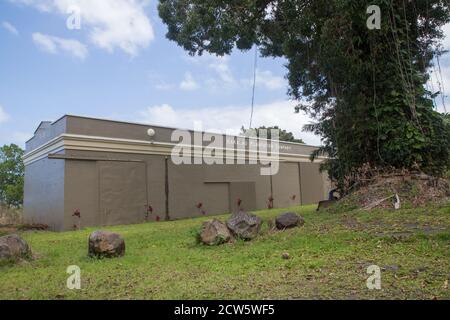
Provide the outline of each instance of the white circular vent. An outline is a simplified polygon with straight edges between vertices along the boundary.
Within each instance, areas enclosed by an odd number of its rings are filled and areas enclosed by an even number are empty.
[[[151,128],[147,130],[147,132],[148,136],[153,137],[154,137],[156,132],[155,131],[155,130]]]

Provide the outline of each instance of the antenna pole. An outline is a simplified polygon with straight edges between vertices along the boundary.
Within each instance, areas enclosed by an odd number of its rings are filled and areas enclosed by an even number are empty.
[[[255,95],[256,79],[257,61],[258,46],[255,46],[254,65],[253,84],[252,91],[251,110],[250,120],[249,125],[249,129],[253,128],[252,127],[252,123],[254,110],[254,101]]]

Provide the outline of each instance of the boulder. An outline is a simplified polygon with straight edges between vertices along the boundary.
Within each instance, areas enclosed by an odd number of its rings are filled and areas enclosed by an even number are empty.
[[[114,257],[123,256],[125,253],[125,242],[119,234],[107,231],[96,231],[91,233],[89,237],[89,255],[97,257]]]
[[[275,219],[276,227],[281,230],[295,227],[304,225],[305,221],[304,221],[303,217],[300,216],[293,212],[287,212],[280,215]]]
[[[31,251],[28,243],[19,236],[15,234],[0,237],[0,260],[17,260],[23,258],[31,258]]]
[[[209,245],[217,245],[228,242],[231,238],[231,234],[224,223],[216,219],[209,221],[205,221],[202,226],[202,230],[200,234],[200,238],[202,243]]]
[[[234,213],[227,222],[227,227],[231,230],[232,234],[239,238],[246,240],[250,240],[256,237],[259,232],[262,223],[262,219],[257,216],[241,211]]]

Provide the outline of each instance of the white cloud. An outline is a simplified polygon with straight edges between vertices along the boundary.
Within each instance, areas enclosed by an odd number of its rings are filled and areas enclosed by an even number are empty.
[[[445,67],[441,68],[442,78],[443,87],[445,95],[446,95],[450,96],[450,66]]]
[[[189,57],[184,58],[189,62],[194,63],[195,65],[209,69],[214,74],[202,80],[206,87],[212,90],[222,90],[225,88],[239,88],[243,86],[247,89],[253,85],[253,77],[243,78],[237,78],[234,76],[229,64],[230,60],[227,56],[222,57],[209,54],[205,54],[201,56]],[[256,86],[262,88],[269,90],[278,90],[287,87],[287,83],[283,77],[274,75],[271,71],[258,69],[256,71]]]
[[[268,20],[273,20],[275,17],[276,10],[277,6],[277,2],[270,2],[265,9],[265,19]]]
[[[14,143],[22,147],[24,147],[26,142],[32,135],[27,133],[16,131],[6,130],[10,128],[0,126],[0,146],[6,144],[10,145],[8,144]],[[4,108],[0,105],[0,125],[9,121],[11,117],[7,114]]]
[[[196,82],[191,73],[187,72],[186,71],[184,78],[181,82],[180,84],[180,88],[181,90],[190,91],[198,89],[199,87],[198,83]]]
[[[186,61],[192,64],[196,65],[197,68],[201,68],[204,76],[201,82],[204,83],[205,87],[213,91],[236,87],[238,83],[235,79],[229,65],[229,57],[225,56],[217,56],[213,54],[206,53],[200,56],[182,56]]]
[[[0,124],[3,123],[7,122],[8,121],[10,117],[9,116],[0,104]]]
[[[276,90],[280,89],[285,88],[287,87],[287,83],[285,81],[283,77],[273,75],[272,71],[256,69],[256,88],[261,87],[265,88],[269,90]],[[249,79],[243,79],[242,78],[241,83],[246,86],[252,86],[253,84],[253,78]]]
[[[256,85],[263,86],[271,90],[275,90],[283,88],[284,88],[288,85],[285,82],[283,77],[273,75],[271,71],[263,71],[257,70],[256,73]]]
[[[16,131],[12,133],[10,139],[10,143],[14,143],[22,147],[26,146],[25,145],[25,142],[29,140],[33,135],[33,134],[20,131]]]
[[[151,86],[157,90],[162,91],[166,91],[168,90],[175,89],[176,85],[172,83],[167,82],[165,77],[156,72],[152,70],[148,72],[148,76],[147,76],[151,84]]]
[[[31,133],[27,133],[19,131],[16,131],[12,132],[4,130],[0,130],[0,146],[4,145],[8,145],[13,143],[23,148],[25,147],[25,142],[30,139],[33,135]]]
[[[450,23],[448,24],[446,24],[443,28],[443,30],[445,37],[443,40],[442,44],[444,49],[449,50],[450,50]]]
[[[446,66],[443,66],[441,61],[441,67],[440,74],[437,66],[431,75],[430,81],[428,83],[428,89],[434,92],[440,91],[444,93],[439,95],[435,98],[435,102],[437,107],[437,111],[444,112],[450,112],[450,99],[448,99],[450,96],[450,65]],[[442,99],[444,96],[444,104]]]
[[[154,86],[157,90],[164,91],[170,90],[174,88],[175,87],[171,84],[170,84],[162,81],[154,85]]]
[[[246,106],[213,107],[201,108],[191,108],[175,109],[171,106],[167,104],[149,107],[138,114],[135,120],[141,122],[145,122],[150,124],[174,127],[179,128],[193,129],[194,122],[201,121],[204,131],[218,131],[224,133],[229,131],[235,134],[238,134],[243,124],[247,128],[250,115],[250,107]],[[295,102],[287,101],[274,101],[276,102],[260,105],[256,105],[253,120],[253,126],[258,127],[263,125],[268,126],[278,125],[281,128],[293,132],[295,136],[301,138],[308,144],[316,145],[320,145],[320,138],[312,133],[306,133],[301,131],[303,125],[311,122],[310,118],[303,114],[295,114],[294,111]]]
[[[66,52],[82,60],[84,60],[88,54],[88,51],[86,46],[77,40],[61,38],[40,33],[33,33],[32,38],[34,42],[42,51],[53,54],[56,54],[62,51]]]
[[[74,5],[79,7],[81,14],[81,30],[86,29],[89,35],[90,41],[96,46],[111,52],[116,48],[119,48],[128,54],[133,56],[137,55],[140,49],[147,47],[154,38],[154,31],[149,19],[145,14],[144,7],[149,1],[129,0],[103,0],[101,1],[83,0],[9,0],[15,3],[32,6],[43,12],[55,13],[69,18],[68,9]]]
[[[445,93],[446,95],[450,96],[450,52],[448,52],[444,57],[444,61],[441,61],[442,67],[441,69],[444,87]],[[444,27],[444,32],[446,36],[444,40],[443,45],[444,49],[450,50],[450,23],[445,26]]]
[[[214,60],[209,65],[210,68],[215,71],[221,81],[222,81],[229,84],[235,82],[235,81],[228,63],[228,58],[226,57],[218,57],[212,56],[210,57]]]
[[[46,35],[39,33],[34,33],[32,36],[34,43],[42,50],[49,53],[56,54],[58,50],[55,42],[52,38],[51,36]]]
[[[14,35],[18,35],[19,33],[17,29],[10,23],[6,21],[3,21],[2,23],[2,27],[9,32]]]
[[[179,123],[179,117],[176,112],[170,105],[166,104],[161,104],[163,105],[158,105],[149,107],[143,111],[139,112],[139,121],[140,121],[167,126],[171,126],[178,127]]]
[[[32,6],[36,8],[40,11],[45,12],[50,12],[51,10],[51,2],[53,1],[41,0],[9,0],[9,2],[10,2],[22,5]]]
[[[436,59],[433,61],[434,67],[429,69],[430,75],[430,79],[427,84],[427,89],[433,92],[443,92],[443,94],[439,94],[434,100],[438,112],[450,112],[450,52],[447,52],[439,58],[439,66]],[[444,38],[441,43],[444,50],[450,50],[450,23],[445,25],[442,29],[444,33]]]

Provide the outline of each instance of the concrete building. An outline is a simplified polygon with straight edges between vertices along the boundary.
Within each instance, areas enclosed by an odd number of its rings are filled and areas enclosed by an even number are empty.
[[[326,199],[330,186],[326,173],[319,173],[319,164],[323,157],[311,164],[308,156],[316,148],[302,144],[280,142],[278,172],[273,175],[261,175],[261,167],[269,167],[260,163],[252,163],[254,153],[251,148],[252,143],[264,141],[270,144],[269,140],[217,135],[212,136],[224,138],[223,148],[216,149],[212,154],[221,151],[225,160],[239,162],[231,164],[175,164],[171,156],[172,151],[180,140],[172,141],[173,128],[66,115],[54,122],[42,122],[31,139],[26,143],[24,215],[26,222],[47,224],[53,231],[70,230],[77,227],[139,223],[149,220],[177,219],[197,216],[229,213],[239,208],[249,211],[271,207],[275,208],[314,203]],[[208,148],[208,142],[196,143],[195,136],[198,132],[188,131],[194,141],[183,145],[192,147],[194,156]],[[238,151],[230,151],[230,142]]]

